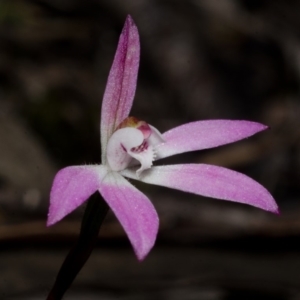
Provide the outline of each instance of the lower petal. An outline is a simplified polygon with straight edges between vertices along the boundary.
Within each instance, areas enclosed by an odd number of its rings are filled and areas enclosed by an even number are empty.
[[[65,168],[59,171],[55,177],[50,194],[50,204],[47,223],[47,226],[52,225],[59,221],[74,210],[89,198],[99,187],[103,178],[107,173],[106,167],[99,165],[94,166],[73,166]]]
[[[147,197],[133,186],[129,182],[116,172],[110,172],[105,178],[99,188],[99,191],[122,225],[132,245],[139,260],[142,260],[149,253],[155,242],[158,229],[159,221],[156,211],[153,205]]]
[[[143,172],[141,178],[137,178],[134,170],[126,170],[122,171],[122,174],[127,177],[140,180],[147,183],[164,186],[200,195],[219,199],[232,201],[251,205],[274,213],[278,213],[278,206],[270,193],[261,185],[252,179],[243,174],[221,167],[211,165],[199,164],[185,164],[183,165],[157,166]]]

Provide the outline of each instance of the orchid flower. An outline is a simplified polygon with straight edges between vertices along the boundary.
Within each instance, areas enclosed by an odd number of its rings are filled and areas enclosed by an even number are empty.
[[[121,34],[112,66],[109,75],[102,104],[101,131],[102,165],[87,165],[66,167],[58,172],[54,180],[50,196],[50,203],[47,226],[55,224],[82,204],[94,193],[98,190],[121,224],[129,239],[139,260],[144,259],[154,245],[158,230],[159,220],[157,213],[153,205],[147,197],[130,183],[124,177],[209,197],[248,204],[277,214],[278,208],[274,199],[266,189],[254,180],[240,173],[221,167],[203,164],[188,164],[151,166],[154,161],[180,153],[216,147],[246,138],[266,129],[268,127],[255,122],[245,121],[219,120],[196,121],[176,127],[162,134],[154,127],[145,122],[129,116],[135,94],[139,64],[140,51],[139,36],[137,28],[130,16],[128,16]]]

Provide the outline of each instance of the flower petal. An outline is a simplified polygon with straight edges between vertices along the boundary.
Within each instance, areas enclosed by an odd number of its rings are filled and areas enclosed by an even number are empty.
[[[102,158],[102,163],[105,164],[106,160],[106,145],[110,136],[119,124],[128,116],[131,109],[136,88],[138,70],[139,66],[140,49],[139,36],[137,28],[132,19],[131,16],[128,16],[121,34],[115,56],[109,75],[102,103],[101,124],[101,136]]]
[[[153,246],[155,242],[158,229],[159,221],[156,211],[153,205],[147,197],[133,186],[129,182],[116,172],[111,172],[106,176],[101,185],[99,191],[112,210],[113,211],[123,227],[132,245],[139,260],[143,260]]]
[[[59,221],[78,207],[85,201],[95,192],[96,192],[103,178],[107,173],[107,167],[96,165],[98,166],[73,166],[65,168],[59,171],[55,177],[50,194],[50,204],[47,223],[47,226],[52,225]]]
[[[156,128],[151,125],[148,126],[151,128],[151,134],[147,140],[150,146],[151,144],[154,147],[156,147],[161,144],[165,143],[165,141],[162,135]]]
[[[248,204],[274,213],[278,213],[278,208],[276,202],[268,191],[261,185],[252,179],[243,174],[221,167],[211,165],[199,164],[187,164],[181,165],[157,166],[143,172],[139,179],[136,177],[135,170],[126,170],[122,171],[122,174],[127,177],[140,180],[147,183],[164,186],[209,197]]]
[[[162,135],[165,141],[165,142],[157,147],[156,150],[157,159],[159,159],[181,153],[186,152],[211,148],[234,142],[248,137],[268,128],[268,127],[259,123],[247,121],[219,120],[207,120],[205,121],[199,121],[185,124],[181,126],[172,129],[166,132]]]

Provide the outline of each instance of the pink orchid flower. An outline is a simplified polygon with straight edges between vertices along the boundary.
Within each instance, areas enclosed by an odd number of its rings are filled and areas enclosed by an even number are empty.
[[[252,179],[240,173],[221,167],[203,164],[188,164],[152,166],[153,161],[185,152],[211,148],[234,142],[253,135],[268,128],[261,124],[247,121],[215,120],[200,121],[188,123],[172,129],[162,134],[157,129],[143,121],[128,116],[131,109],[136,88],[140,51],[139,36],[137,28],[130,16],[128,16],[121,34],[113,63],[109,75],[102,105],[101,130],[102,165],[69,166],[59,171],[54,180],[50,197],[50,205],[47,226],[55,224],[82,204],[95,192],[99,192],[117,217],[124,229],[132,245],[139,260],[144,259],[155,243],[159,224],[159,218],[153,205],[147,197],[124,178],[124,177],[209,197],[248,204],[277,214],[278,208],[273,198],[265,188]]]

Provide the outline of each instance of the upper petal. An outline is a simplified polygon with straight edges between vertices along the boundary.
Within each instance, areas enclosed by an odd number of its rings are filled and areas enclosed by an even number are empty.
[[[50,195],[50,204],[47,223],[47,227],[59,221],[78,207],[92,195],[98,188],[104,176],[106,175],[107,171],[106,167],[102,166],[72,166],[60,170],[55,176]]]
[[[147,197],[133,186],[129,182],[116,172],[110,172],[105,178],[99,188],[99,191],[112,210],[113,211],[123,227],[134,249],[138,259],[142,260],[146,256],[153,246],[155,242],[158,229],[159,221],[156,211],[153,205]]]
[[[259,123],[248,121],[218,120],[207,120],[205,121],[199,121],[185,124],[181,126],[172,129],[164,133],[163,136],[165,142],[157,147],[156,150],[157,159],[159,159],[181,153],[186,152],[216,147],[237,141],[251,136],[260,131],[267,129],[267,126]]]
[[[106,145],[112,133],[122,120],[128,116],[131,109],[136,88],[138,70],[139,66],[140,49],[139,36],[137,28],[132,19],[131,16],[128,16],[121,34],[118,45],[108,79],[102,103],[101,122],[101,136],[102,158],[102,163],[105,164],[106,160]]]
[[[243,174],[221,167],[203,164],[185,164],[181,165],[157,166],[143,172],[141,178],[138,179],[144,182],[168,187],[209,197],[248,204],[271,212],[278,213],[278,208],[276,203],[271,194],[261,185],[252,179]],[[137,179],[135,172],[135,170],[126,170],[122,171],[123,175],[130,178]]]

